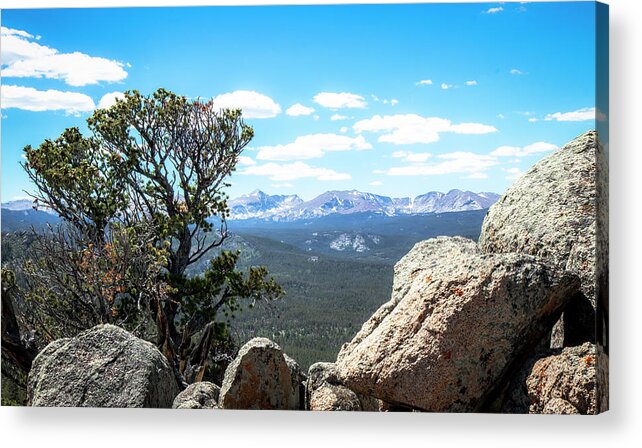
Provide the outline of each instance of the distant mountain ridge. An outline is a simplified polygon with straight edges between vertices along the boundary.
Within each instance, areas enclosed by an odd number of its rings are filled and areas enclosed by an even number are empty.
[[[326,216],[331,214],[378,213],[390,216],[467,211],[487,209],[500,198],[499,194],[488,192],[477,193],[453,189],[446,193],[438,192],[431,192],[412,198],[394,198],[356,190],[336,191],[328,191],[309,201],[304,201],[297,195],[269,195],[259,190],[228,201],[231,212],[231,219],[263,219],[275,221],[289,221]]]
[[[22,199],[18,199],[2,203],[0,208],[8,210],[15,211],[36,210],[48,213],[53,215],[57,215],[54,211],[47,207],[41,206],[36,207],[35,202],[31,199],[26,198]]]
[[[497,193],[483,192],[478,193],[453,189],[446,193],[440,192],[431,192],[412,198],[395,198],[354,190],[339,191],[335,190],[325,192],[311,200],[305,201],[297,195],[270,195],[260,190],[229,200],[228,205],[231,212],[231,219],[238,220],[255,219],[286,222],[323,217],[336,214],[341,215],[349,215],[359,213],[373,213],[388,216],[418,215],[422,214],[456,212],[487,209],[501,197]],[[24,222],[35,221],[39,223],[57,220],[57,215],[52,210],[41,207],[34,209],[34,203],[29,200],[8,201],[2,204],[4,224],[3,231],[15,226],[13,221]]]

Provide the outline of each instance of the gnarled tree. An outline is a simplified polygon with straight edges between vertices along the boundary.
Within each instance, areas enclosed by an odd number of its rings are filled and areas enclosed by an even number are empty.
[[[282,289],[268,274],[265,267],[251,267],[245,274],[237,269],[239,253],[217,250],[228,237],[226,179],[234,170],[240,154],[253,137],[253,129],[242,121],[240,110],[217,110],[212,102],[193,100],[160,89],[148,97],[130,90],[109,109],[97,109],[87,121],[91,136],[84,137],[77,128],[67,129],[57,140],[47,140],[36,148],[26,146],[24,167],[37,188],[33,196],[38,204],[51,208],[62,217],[67,227],[55,235],[50,234],[40,244],[44,259],[31,265],[31,278],[48,279],[61,287],[53,292],[61,302],[82,306],[92,322],[112,321],[139,332],[147,320],[153,322],[155,342],[174,366],[177,379],[182,386],[203,377],[208,357],[226,334],[226,324],[216,317],[220,311],[237,310],[242,301],[274,300],[283,294]],[[207,270],[200,276],[188,277],[185,269],[207,256],[212,256]],[[42,300],[45,293],[33,287],[31,292]],[[60,256],[69,261],[65,267],[60,265]],[[67,313],[65,319],[73,319],[73,313]]]

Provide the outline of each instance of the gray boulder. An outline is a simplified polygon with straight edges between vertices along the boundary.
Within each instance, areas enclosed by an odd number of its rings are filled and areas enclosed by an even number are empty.
[[[590,343],[586,343],[580,346],[549,350],[549,352],[535,357],[527,362],[512,384],[502,410],[508,413],[581,414],[597,414],[600,408],[605,408],[605,403],[599,404],[596,383],[605,380],[598,375],[599,370],[598,365],[600,359],[597,355],[596,346]]]
[[[217,404],[220,392],[220,388],[214,383],[204,381],[191,384],[175,398],[172,407],[175,409],[214,409],[218,407]]]
[[[606,344],[608,317],[608,160],[595,131],[588,131],[537,163],[515,182],[490,209],[483,223],[479,243],[481,250],[488,253],[518,252],[542,257],[570,271],[577,273],[581,280],[581,292],[571,300],[553,334],[552,347],[557,347],[578,345],[586,341],[596,342],[596,310],[600,301],[598,317],[599,338]]]
[[[28,377],[28,403],[33,406],[70,407],[137,407],[170,408],[179,390],[169,363],[155,346],[134,336],[123,329],[112,325],[100,325],[83,332],[72,338],[57,340],[48,345],[36,358]]]
[[[462,412],[479,410],[519,366],[519,362],[545,337],[570,297],[579,289],[579,278],[529,255],[517,254],[479,254],[475,242],[462,238],[441,237],[418,243],[395,267],[392,300],[377,311],[350,343],[344,344],[338,356],[336,367],[339,382],[357,393],[378,398],[389,403],[427,411]]]
[[[379,401],[371,397],[367,397],[357,394],[339,383],[336,373],[335,364],[326,362],[319,362],[310,366],[306,387],[307,405],[307,409],[314,411],[379,411],[380,405]]]
[[[293,360],[287,360],[279,346],[275,343],[265,338],[254,338],[243,346],[234,360],[226,370],[219,398],[219,407],[226,409],[250,409],[295,410],[300,409],[303,402],[301,395],[302,391],[299,385],[300,370]]]

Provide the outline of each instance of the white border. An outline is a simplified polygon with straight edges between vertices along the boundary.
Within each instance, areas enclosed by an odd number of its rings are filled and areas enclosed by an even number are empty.
[[[453,447],[548,447],[561,445],[576,447],[636,446],[642,438],[640,409],[642,405],[640,390],[642,372],[640,342],[642,287],[639,283],[642,230],[641,173],[642,161],[639,129],[642,123],[641,60],[642,49],[641,2],[629,0],[610,0],[611,52],[610,206],[611,258],[611,411],[601,416],[585,417],[431,414],[371,414],[233,411],[214,412],[151,410],[0,408],[0,437],[4,446],[52,446],[56,441],[66,447],[163,446],[287,446],[315,447],[322,446]],[[75,0],[0,0],[0,8],[181,5],[179,1]],[[189,5],[220,4],[275,4],[269,0],[231,1],[187,0]],[[344,2],[276,0],[278,4],[339,3]],[[388,3],[384,1],[353,1],[349,3]]]

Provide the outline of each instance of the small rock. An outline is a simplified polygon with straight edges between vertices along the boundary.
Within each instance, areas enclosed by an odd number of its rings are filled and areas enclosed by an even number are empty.
[[[306,388],[307,400],[307,409],[314,411],[379,411],[379,401],[371,397],[367,397],[361,396],[339,383],[336,375],[335,364],[326,362],[320,362],[312,365],[309,370]]]
[[[177,409],[213,409],[217,408],[217,404],[220,392],[220,388],[214,383],[204,381],[191,384],[175,398],[172,408]]]

